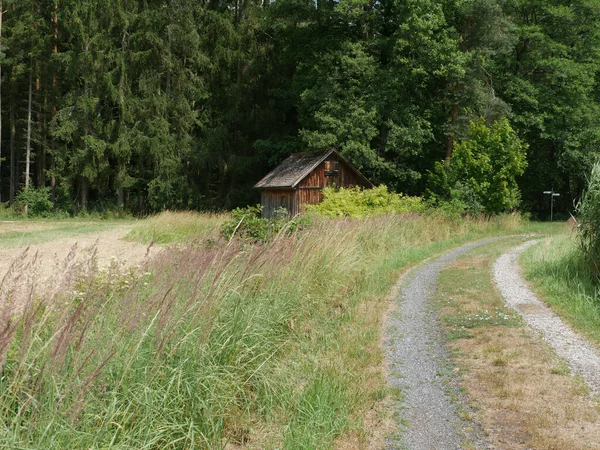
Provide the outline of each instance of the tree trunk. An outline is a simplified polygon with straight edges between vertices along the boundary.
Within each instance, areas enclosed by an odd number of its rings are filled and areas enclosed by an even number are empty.
[[[29,80],[28,108],[27,129],[26,154],[25,169],[25,179],[24,183],[26,188],[28,188],[30,183],[30,170],[31,148],[31,139],[32,117],[32,103],[33,81],[33,72],[31,70]]]
[[[2,67],[0,63],[0,204],[2,201],[2,97],[1,93],[2,87]],[[0,0],[0,52],[2,52],[2,31],[3,9],[3,2],[4,1]]]
[[[85,177],[81,176],[80,179],[80,205],[82,210],[86,210],[88,205],[88,196],[89,188],[87,180]]]
[[[118,190],[118,196],[117,203],[118,207],[123,207],[124,205],[124,198],[125,196],[124,189],[123,187],[119,187]]]
[[[31,150],[31,139],[32,117],[32,103],[33,81],[33,66],[30,72],[29,82],[28,103],[27,133],[26,144],[25,178],[24,184],[26,189],[29,187],[30,181],[30,172]],[[28,205],[24,205],[24,212],[26,216],[28,212]]]
[[[449,159],[452,157],[453,150],[455,137],[455,130],[456,124],[458,119],[459,109],[458,103],[454,103],[451,117],[450,128],[447,145],[447,149],[446,158]]]
[[[56,175],[55,177],[56,164],[54,150],[55,152],[55,139],[53,136],[51,139],[51,154],[52,152],[51,159],[51,171],[52,171],[50,179],[51,195],[51,199],[54,204],[56,201]],[[56,113],[55,107],[53,112]]]
[[[138,189],[138,213],[143,215],[144,199],[145,201],[144,194],[144,190],[142,186],[140,185]],[[138,169],[140,177],[143,179],[144,169],[144,161],[142,155],[139,155],[138,162]]]
[[[16,150],[15,142],[16,138],[16,125],[15,108],[14,95],[11,91],[10,102],[10,186],[9,201],[11,205],[14,203],[17,183]]]
[[[170,68],[167,72],[166,85],[166,94],[168,99],[170,98],[171,90],[171,72]],[[171,49],[172,36],[170,27],[167,27],[168,45],[169,45],[168,50],[169,59],[170,58],[172,58]]]
[[[125,59],[125,53],[127,41],[127,36],[124,31],[121,41],[120,58],[119,63],[120,69],[118,111],[118,124],[119,134],[117,138],[119,141],[122,137],[122,130],[124,129],[125,103],[124,99],[125,95],[125,70],[126,66]],[[118,198],[117,202],[124,202],[124,189],[123,184],[128,170],[127,165],[122,156],[117,157],[116,177],[115,181]]]
[[[38,186],[43,188],[46,184],[46,164],[48,143],[47,138],[48,133],[47,112],[47,99],[45,95],[43,103],[43,108],[42,119],[40,123],[41,133],[41,137],[42,139],[40,153],[38,159]]]
[[[36,187],[43,187],[42,178],[42,174],[43,170],[42,165],[43,146],[39,145],[42,135],[42,124],[40,108],[38,106],[38,110],[36,113],[36,126],[38,142],[38,149],[36,153],[34,158],[35,162],[35,183]],[[41,81],[39,76],[40,70],[40,64],[38,60],[36,63],[36,75],[35,88],[36,98],[39,99],[41,90]]]
[[[51,168],[52,172],[50,181],[51,193],[51,199],[54,204],[56,201],[56,177],[55,173],[56,167],[55,146],[55,139],[53,135],[51,138],[51,149],[52,157]],[[53,28],[53,54],[57,54],[58,22],[58,2],[54,1]],[[54,104],[56,101],[55,94],[57,80],[55,71],[52,75],[52,98]],[[52,117],[56,117],[57,109],[55,103],[52,109],[53,112]]]
[[[81,207],[83,210],[87,209],[88,199],[89,184],[87,179],[84,175],[80,175],[81,181],[81,198],[80,196],[81,203]],[[87,112],[84,118],[84,134],[82,146],[87,147],[87,138],[89,134],[89,130],[88,117]],[[89,86],[87,78],[84,84],[84,96],[87,98],[89,91]],[[84,167],[80,167],[81,172],[83,173]],[[87,53],[87,44],[85,50]]]

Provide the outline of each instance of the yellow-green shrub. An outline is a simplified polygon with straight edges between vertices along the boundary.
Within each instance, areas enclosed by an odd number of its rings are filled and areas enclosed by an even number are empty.
[[[308,205],[307,211],[326,217],[344,217],[363,218],[381,214],[390,213],[422,212],[425,208],[422,197],[413,197],[398,193],[389,192],[385,184],[372,189],[350,188],[325,188],[323,191],[324,200],[320,203],[316,205]]]

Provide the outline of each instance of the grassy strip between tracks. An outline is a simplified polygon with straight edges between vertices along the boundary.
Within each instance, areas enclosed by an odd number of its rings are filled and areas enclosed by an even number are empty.
[[[434,214],[421,217],[395,215],[362,220],[324,220],[293,236],[279,236],[267,245],[205,238],[195,244],[168,249],[150,264],[136,272],[96,268],[94,262],[67,269],[59,288],[40,298],[30,296],[35,279],[11,273],[0,287],[0,364],[0,448],[125,448],[148,449],[213,448],[302,448],[365,447],[379,435],[388,413],[382,405],[389,395],[382,370],[381,325],[388,306],[387,295],[400,273],[408,266],[468,240],[491,235],[550,230],[546,225],[528,224],[515,215],[492,219],[449,219]],[[172,215],[166,226],[151,222],[151,236],[177,228],[178,215]],[[179,231],[163,242],[187,242],[185,232]],[[182,216],[181,222],[189,224],[189,216]]]

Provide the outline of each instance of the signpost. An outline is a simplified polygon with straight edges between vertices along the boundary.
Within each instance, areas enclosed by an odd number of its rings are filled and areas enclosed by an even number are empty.
[[[556,197],[560,196],[560,194],[554,192],[553,187],[551,191],[543,191],[543,194],[546,194],[551,196],[551,223],[553,220],[553,209],[554,197]]]

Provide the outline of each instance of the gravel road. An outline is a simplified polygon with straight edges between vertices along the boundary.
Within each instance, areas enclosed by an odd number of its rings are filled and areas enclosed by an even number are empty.
[[[505,300],[506,304],[521,314],[533,329],[541,333],[543,339],[552,346],[558,355],[566,360],[572,372],[580,375],[589,387],[592,394],[600,395],[600,353],[587,341],[573,332],[567,325],[531,292],[521,274],[518,263],[518,259],[521,253],[531,246],[539,242],[539,240],[533,240],[513,249],[500,257],[494,265],[494,279]]]
[[[487,447],[480,437],[475,434],[473,423],[467,423],[459,417],[459,408],[465,407],[455,386],[447,353],[441,339],[439,322],[436,314],[431,305],[431,298],[434,293],[439,273],[450,262],[472,249],[498,240],[497,237],[468,244],[453,250],[436,259],[413,270],[404,280],[399,297],[397,298],[398,310],[389,318],[385,339],[385,353],[390,374],[389,381],[393,386],[401,389],[403,396],[403,406],[399,413],[400,422],[404,424],[400,440],[388,441],[388,449],[403,448],[414,450],[448,450],[461,449],[464,441],[469,440],[479,448]]]

